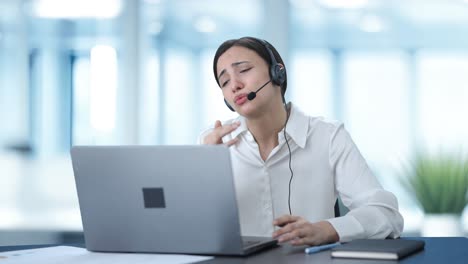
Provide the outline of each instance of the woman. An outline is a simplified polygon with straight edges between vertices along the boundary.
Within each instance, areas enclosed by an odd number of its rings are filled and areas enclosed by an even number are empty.
[[[340,241],[344,242],[360,238],[398,238],[403,228],[403,219],[398,210],[398,202],[393,194],[383,189],[368,167],[365,161],[342,124],[327,122],[319,118],[306,116],[292,104],[285,104],[284,96],[287,86],[286,69],[282,59],[274,47],[265,41],[250,37],[245,37],[238,39],[228,40],[219,47],[214,58],[213,67],[215,78],[222,91],[227,106],[238,113],[240,117],[224,122],[216,121],[214,127],[202,133],[200,138],[203,144],[223,144],[230,146],[241,225],[242,235],[257,236],[272,236],[282,242],[294,245],[318,245]],[[338,195],[350,212],[344,216],[334,218],[334,205]]]

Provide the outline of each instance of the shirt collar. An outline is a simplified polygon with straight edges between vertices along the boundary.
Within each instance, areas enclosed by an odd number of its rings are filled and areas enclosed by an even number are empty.
[[[291,103],[289,103],[290,107],[290,114],[288,122],[286,126],[286,132],[294,141],[299,147],[304,148],[306,143],[307,136],[309,125],[309,118],[296,107]],[[279,133],[283,133],[282,131]]]
[[[309,121],[307,116],[291,103],[289,103],[290,107],[290,116],[288,122],[286,126],[286,132],[294,141],[299,147],[304,148],[306,143],[307,136],[309,124]],[[233,139],[234,138],[243,133],[248,131],[245,118],[239,115],[233,122],[240,121],[240,126],[236,130],[231,133]],[[278,135],[282,138],[283,134],[283,129]]]
[[[233,120],[233,123],[238,121],[240,122],[240,126],[235,130],[232,133],[231,131],[232,138],[234,138],[241,134],[248,131],[245,118],[241,116],[239,116]]]

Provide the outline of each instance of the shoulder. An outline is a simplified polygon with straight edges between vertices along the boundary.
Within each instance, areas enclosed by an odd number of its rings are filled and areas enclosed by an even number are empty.
[[[324,118],[326,117],[318,116],[310,116],[309,119],[309,128],[319,130],[330,133],[334,133],[338,130],[344,127],[344,126],[343,122],[337,120],[329,119]]]
[[[324,134],[334,135],[338,130],[344,129],[344,123],[338,120],[330,119],[320,116],[316,116],[308,115],[302,112],[303,111],[294,105],[293,110],[298,117],[303,120],[307,120],[309,133]]]
[[[340,144],[344,143],[344,142],[347,137],[347,133],[344,127],[344,123],[337,120],[327,119],[323,117],[311,117],[309,124],[309,131],[310,131],[309,135],[321,141],[325,145],[329,148],[336,144],[336,143],[340,142]]]

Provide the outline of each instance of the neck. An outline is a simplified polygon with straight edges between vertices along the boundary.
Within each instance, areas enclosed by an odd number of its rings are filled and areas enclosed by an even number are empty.
[[[283,128],[286,122],[287,114],[283,104],[281,100],[280,102],[273,103],[271,107],[264,113],[258,117],[254,118],[247,119],[247,126],[254,137],[257,143],[261,147],[274,147],[279,144],[278,139],[278,134]]]

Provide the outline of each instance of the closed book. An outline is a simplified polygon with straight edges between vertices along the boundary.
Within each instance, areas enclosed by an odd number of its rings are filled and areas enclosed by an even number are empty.
[[[424,241],[417,240],[395,239],[387,239],[383,240],[373,239],[361,239],[359,240],[355,240],[332,249],[331,256],[337,258],[346,258],[369,259],[394,260],[398,260],[423,249],[425,244]]]

